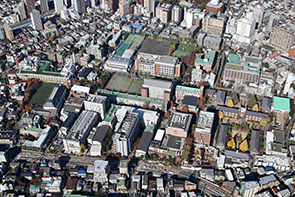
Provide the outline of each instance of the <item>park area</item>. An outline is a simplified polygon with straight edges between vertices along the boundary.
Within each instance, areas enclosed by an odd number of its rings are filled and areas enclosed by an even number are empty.
[[[190,53],[191,51],[195,49],[195,45],[187,44],[183,43],[179,43],[176,50],[174,51],[173,56],[178,57],[182,55],[185,56],[185,55]]]
[[[53,87],[57,85],[58,84],[47,83],[43,82],[39,84],[36,90],[35,94],[34,94],[29,102],[29,103],[35,105],[33,106],[38,106],[43,105],[46,101]]]
[[[108,83],[104,89],[109,90],[116,91],[120,92],[133,94],[140,95],[141,90],[143,82],[143,80],[139,79],[133,79],[129,77],[125,76],[123,76],[113,75],[110,79]]]

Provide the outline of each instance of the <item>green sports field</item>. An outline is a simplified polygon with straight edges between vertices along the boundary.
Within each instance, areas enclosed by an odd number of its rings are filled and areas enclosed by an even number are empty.
[[[123,42],[122,44],[116,53],[116,55],[122,56],[126,50],[126,48],[127,50],[130,45],[130,43]]]
[[[57,84],[48,83],[42,82],[43,83],[39,84],[36,92],[32,97],[29,103],[35,105],[33,106],[38,106],[43,105],[46,101],[53,87],[57,85]]]
[[[189,53],[193,50],[195,49],[195,45],[180,43],[179,44],[176,51],[173,54],[173,56],[178,57],[182,55],[184,56]]]
[[[140,93],[143,82],[142,80],[130,79],[132,78],[122,76],[118,76],[114,75],[114,77],[113,75],[104,89],[115,91],[124,92],[132,94],[136,94],[139,95]]]
[[[130,34],[125,41],[125,42],[130,43],[132,44],[130,48],[131,49],[136,50],[139,45],[141,44],[144,39],[144,37]]]

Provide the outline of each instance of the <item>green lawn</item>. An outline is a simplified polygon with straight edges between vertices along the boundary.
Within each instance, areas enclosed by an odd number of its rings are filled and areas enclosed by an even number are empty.
[[[29,103],[35,105],[33,106],[38,106],[43,105],[46,101],[53,87],[57,85],[57,84],[48,83],[42,82],[43,83],[39,84],[36,92],[32,97]]]
[[[183,55],[184,56],[189,53],[193,50],[195,49],[195,45],[182,43],[179,43],[178,47],[177,48],[173,54],[173,56],[177,56],[176,57]]]

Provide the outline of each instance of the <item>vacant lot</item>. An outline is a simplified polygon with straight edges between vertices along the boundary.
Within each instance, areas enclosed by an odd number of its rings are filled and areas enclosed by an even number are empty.
[[[167,55],[169,54],[169,50],[171,47],[172,43],[167,41],[160,40],[147,38],[143,43],[139,51],[140,52],[152,54],[157,55]]]

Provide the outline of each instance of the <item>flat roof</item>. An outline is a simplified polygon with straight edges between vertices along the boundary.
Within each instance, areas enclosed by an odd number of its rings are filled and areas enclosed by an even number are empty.
[[[212,50],[208,51],[207,52],[204,59],[195,58],[197,59],[195,59],[195,63],[200,64],[210,65],[212,66],[216,55],[216,51]]]
[[[288,98],[274,96],[273,108],[277,110],[280,110],[290,112],[290,99]]]

